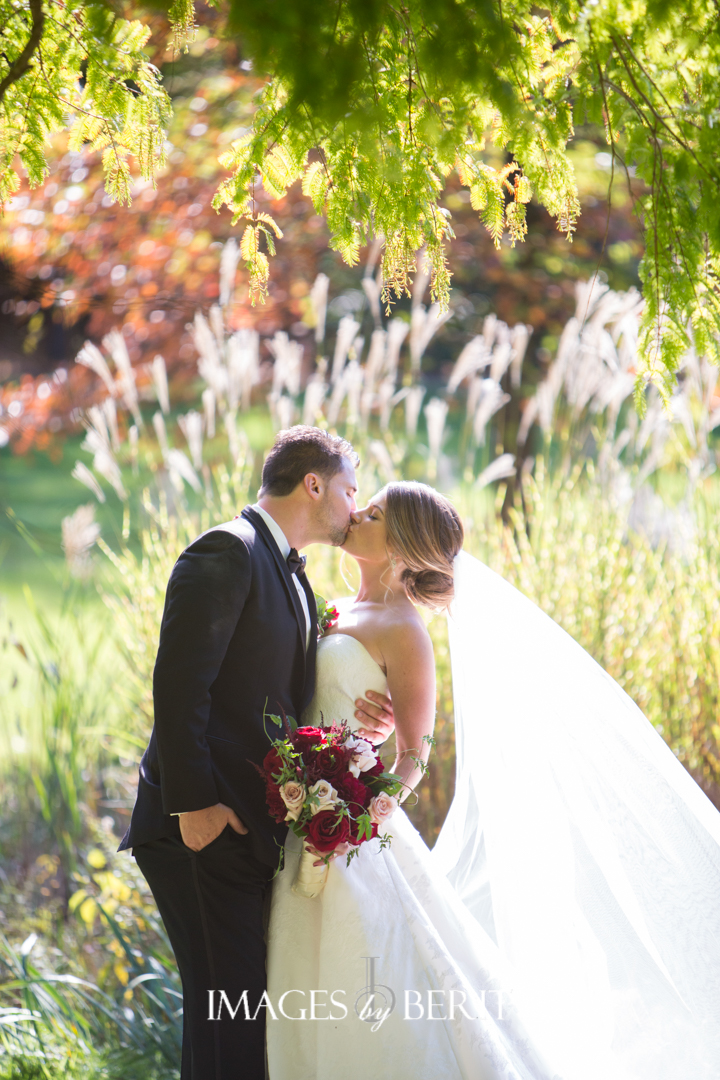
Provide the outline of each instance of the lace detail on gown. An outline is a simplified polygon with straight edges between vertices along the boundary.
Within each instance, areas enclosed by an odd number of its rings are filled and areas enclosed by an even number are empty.
[[[429,850],[401,809],[388,824],[393,846],[381,851],[376,840],[363,846],[348,868],[343,858],[332,861],[324,893],[312,901],[291,893],[301,848],[300,840],[291,832],[287,840],[285,868],[274,881],[268,943],[268,994],[277,1019],[268,1014],[268,1055],[271,1080],[361,1080],[369,1076],[398,1080],[559,1080],[523,1029],[511,1003],[512,981],[493,941],[475,921],[447,883],[432,867]],[[387,684],[383,671],[357,639],[338,632],[322,639],[318,648],[316,694],[301,718],[304,724],[345,720],[356,729],[354,701],[369,689],[386,692]],[[392,1009],[379,1026],[357,1015],[368,1002],[368,977],[373,979],[376,995],[371,1008]]]

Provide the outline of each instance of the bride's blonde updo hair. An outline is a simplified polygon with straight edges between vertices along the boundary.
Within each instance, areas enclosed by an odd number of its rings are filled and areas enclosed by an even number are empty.
[[[464,533],[462,522],[455,508],[447,498],[429,486],[417,482],[402,481],[389,483],[383,490],[386,497],[385,522],[388,549],[406,565],[400,578],[411,601],[438,611],[445,610],[451,603],[454,593],[453,560],[462,548]]]

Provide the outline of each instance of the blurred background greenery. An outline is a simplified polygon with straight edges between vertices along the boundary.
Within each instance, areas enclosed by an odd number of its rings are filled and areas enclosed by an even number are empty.
[[[646,418],[640,422],[631,404],[640,305],[636,272],[641,249],[628,186],[608,190],[610,162],[602,132],[581,129],[572,145],[584,213],[571,246],[541,209],[529,206],[527,244],[495,250],[461,190],[446,193],[456,236],[450,247],[454,291],[446,320],[428,304],[426,274],[388,316],[380,310],[376,246],[351,270],[328,249],[326,227],[299,189],[276,201],[258,194],[284,228],[266,307],[249,308],[228,213],[209,209],[220,174],[216,153],[247,124],[257,83],[228,44],[220,44],[202,26],[190,50],[162,68],[175,107],[169,163],[156,188],[139,184],[129,210],[105,199],[97,159],[65,149],[60,135],[52,172],[43,188],[20,191],[5,207],[0,295],[0,894],[0,1077],[176,1075],[180,998],[172,957],[147,889],[130,856],[114,854],[133,805],[137,764],[151,727],[151,674],[166,581],[178,552],[205,527],[231,517],[255,497],[264,453],[278,428],[300,420],[328,426],[352,438],[361,456],[361,498],[394,477],[424,479],[450,494],[463,514],[469,548],[544,608],[628,691],[716,805],[720,806],[720,605],[717,460],[720,405],[716,369],[691,350],[684,358],[670,415],[650,390]],[[429,619],[438,665],[437,748],[410,814],[429,844],[434,842],[452,797],[454,770],[451,687],[445,621]],[[354,572],[329,548],[310,551],[310,577],[317,591],[328,597],[348,593]]]

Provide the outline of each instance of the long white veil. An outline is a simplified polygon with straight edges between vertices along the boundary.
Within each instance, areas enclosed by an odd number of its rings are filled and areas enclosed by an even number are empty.
[[[528,1028],[564,1080],[716,1080],[720,1074],[720,815],[630,698],[569,635],[512,586],[466,552],[456,559],[456,594],[449,620],[457,752],[456,793],[432,856],[476,921],[493,937],[515,973],[515,1000]]]

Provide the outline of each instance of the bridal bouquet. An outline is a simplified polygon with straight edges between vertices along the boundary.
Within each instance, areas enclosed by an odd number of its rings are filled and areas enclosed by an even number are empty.
[[[319,895],[325,885],[331,857],[338,849],[347,854],[348,865],[361,844],[374,837],[399,804],[396,797],[402,786],[401,778],[387,772],[371,743],[354,735],[346,724],[292,729],[285,720],[286,736],[274,741],[262,764],[270,813],[277,822],[286,822],[304,842],[298,873],[293,889],[296,893],[311,898]],[[385,834],[379,838],[382,847],[388,845],[391,839]],[[322,859],[322,866],[313,865]]]

